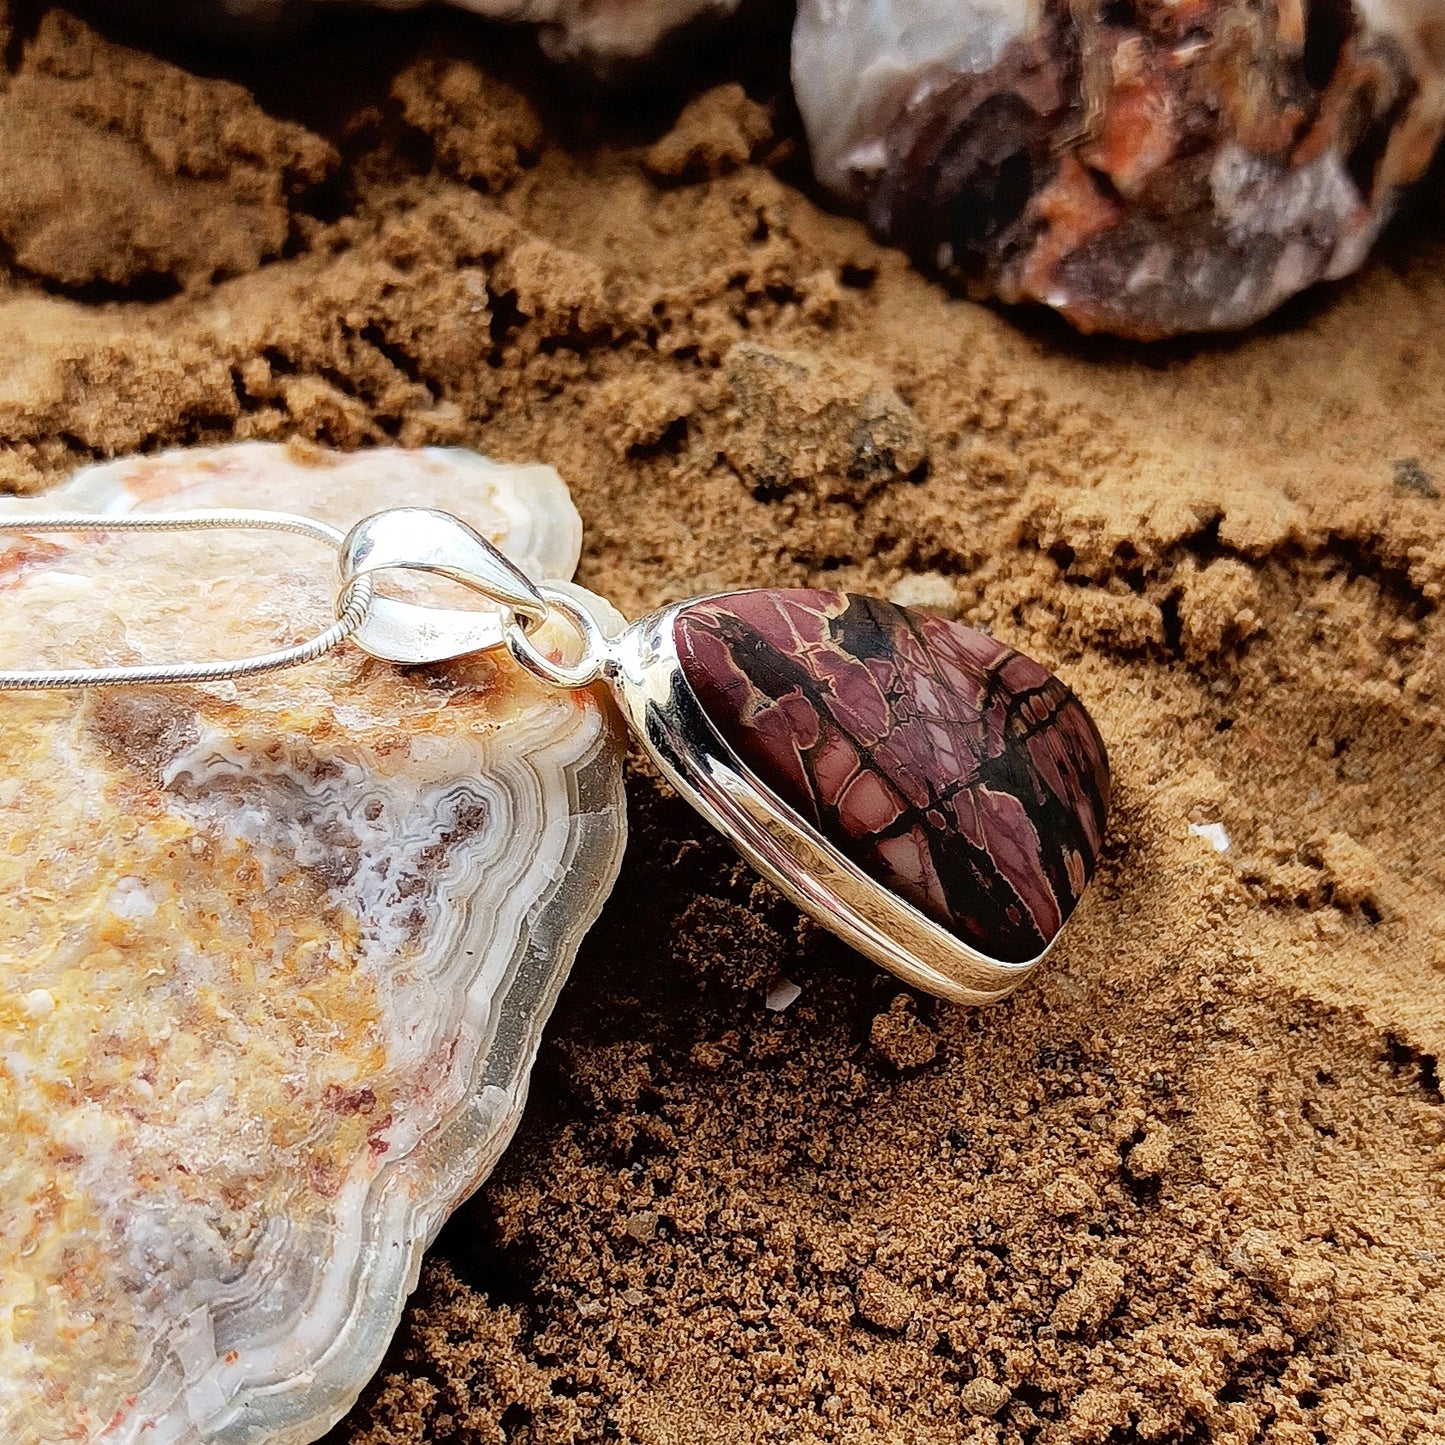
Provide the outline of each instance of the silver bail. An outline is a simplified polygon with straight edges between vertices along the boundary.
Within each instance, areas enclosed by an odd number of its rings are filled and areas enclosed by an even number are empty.
[[[388,570],[414,571],[444,577],[481,594],[500,609],[475,611],[439,607],[377,595],[351,640],[368,654],[388,662],[413,665],[437,662],[505,646],[509,627],[518,621],[525,627],[546,619],[550,604],[520,569],[470,526],[447,512],[422,508],[395,508],[376,513],[360,521],[343,540],[337,561],[342,589],[362,577]]]

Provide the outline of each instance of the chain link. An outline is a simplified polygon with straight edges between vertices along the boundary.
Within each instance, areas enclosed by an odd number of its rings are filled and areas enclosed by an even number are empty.
[[[540,650],[530,635],[533,626],[527,618],[514,617],[507,627],[506,646],[517,663],[540,680],[562,689],[575,690],[589,686],[606,673],[611,653],[608,641],[594,616],[569,595],[554,588],[544,586],[537,589],[551,611],[564,617],[580,639],[581,649],[577,658],[570,663],[554,660]]]

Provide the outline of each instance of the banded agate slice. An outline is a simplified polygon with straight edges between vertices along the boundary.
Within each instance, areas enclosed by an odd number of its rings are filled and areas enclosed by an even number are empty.
[[[609,712],[588,695],[553,692],[502,660],[403,672],[346,648],[304,668],[239,683],[92,693],[5,694],[0,744],[0,1358],[0,1437],[10,1445],[57,1441],[295,1445],[316,1439],[344,1412],[381,1359],[430,1238],[494,1164],[517,1124],[541,1028],[618,868],[625,832],[618,734]],[[245,655],[307,635],[330,615],[334,558],[300,538],[218,534],[17,538],[0,542],[0,666],[36,666]],[[34,506],[97,511],[239,505],[300,511],[344,527],[370,511],[407,502],[459,513],[539,579],[572,576],[581,527],[561,480],[548,468],[503,468],[466,453],[377,451],[342,457],[249,444],[127,461],[90,470]]]

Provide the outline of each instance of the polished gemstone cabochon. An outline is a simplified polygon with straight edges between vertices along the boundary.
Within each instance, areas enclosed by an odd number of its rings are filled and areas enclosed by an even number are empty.
[[[1002,963],[1034,960],[1054,940],[1093,875],[1101,846],[1109,795],[1109,770],[1104,744],[1088,712],[1064,684],[1041,665],[973,628],[873,599],[815,590],[761,590],[728,594],[688,604],[677,616],[674,634],[682,673],[715,728],[749,771],[855,864],[981,953]]]

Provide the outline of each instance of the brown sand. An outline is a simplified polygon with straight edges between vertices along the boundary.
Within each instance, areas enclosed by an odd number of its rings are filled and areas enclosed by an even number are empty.
[[[1042,978],[993,1010],[969,1013],[914,996],[798,919],[639,768],[626,878],[584,953],[544,1048],[528,1117],[501,1171],[442,1237],[387,1364],[333,1445],[511,1441],[1445,1441],[1445,1121],[1435,1061],[1445,1043],[1445,229],[1428,218],[1399,233],[1364,275],[1236,342],[1145,351],[1075,340],[1050,323],[953,301],[808,197],[778,72],[766,66],[648,130],[575,104],[534,106],[473,60],[517,47],[451,17],[340,23],[322,48],[237,73],[256,93],[117,47],[62,13],[28,11],[9,35],[0,101],[0,478],[36,490],[91,457],[193,442],[294,435],[330,444],[457,442],[559,466],[589,529],[583,579],[633,612],[686,593],[753,583],[841,582],[952,610],[1055,663],[1094,709],[1114,756],[1118,803],[1101,878]],[[803,988],[785,1013],[762,1004],[779,975]],[[1188,825],[1218,822],[1233,844],[1218,854]]]

